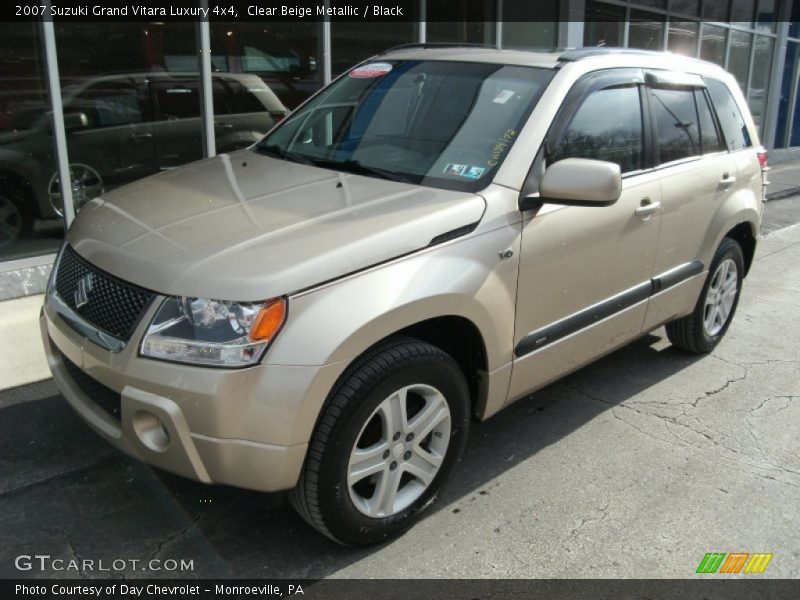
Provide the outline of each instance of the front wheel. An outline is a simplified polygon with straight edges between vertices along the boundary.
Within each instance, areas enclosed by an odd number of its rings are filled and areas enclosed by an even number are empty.
[[[724,238],[713,258],[706,281],[694,310],[691,314],[667,324],[666,329],[668,338],[673,345],[696,354],[708,353],[719,343],[729,327],[738,304],[744,273],[744,260],[740,245],[732,238]]]
[[[462,456],[469,428],[469,393],[463,373],[451,357],[436,347],[410,338],[398,338],[378,347],[357,361],[333,392],[320,417],[297,488],[289,494],[290,502],[305,520],[325,535],[345,545],[367,545],[381,542],[401,534],[423,515]]]

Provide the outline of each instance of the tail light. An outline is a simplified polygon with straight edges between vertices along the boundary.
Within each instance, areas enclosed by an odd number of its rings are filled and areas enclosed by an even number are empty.
[[[757,155],[761,169],[764,171],[768,169],[768,152],[762,148],[757,151]]]

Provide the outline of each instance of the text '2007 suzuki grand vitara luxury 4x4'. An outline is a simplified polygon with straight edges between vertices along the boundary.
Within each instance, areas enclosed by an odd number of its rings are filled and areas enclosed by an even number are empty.
[[[350,70],[307,101],[254,146],[146,178],[88,202],[72,226],[54,268],[40,323],[54,379],[73,408],[108,442],[152,465],[190,478],[264,491],[288,490],[293,506],[315,528],[343,544],[373,544],[406,530],[430,506],[464,451],[471,418],[485,419],[512,402],[665,323],[671,343],[692,352],[709,352],[726,332],[753,257],[760,218],[766,157],[758,147],[756,130],[734,78],[713,64],[662,54],[600,48],[548,53],[471,48],[410,46],[391,50]]]

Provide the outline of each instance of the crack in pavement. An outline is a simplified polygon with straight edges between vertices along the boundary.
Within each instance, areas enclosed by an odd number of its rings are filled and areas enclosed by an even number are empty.
[[[745,466],[751,469],[772,470],[788,475],[800,475],[800,472],[775,462],[759,448],[747,448],[737,438],[714,429],[696,417],[686,415],[684,410],[678,417],[639,410],[634,406],[637,402],[615,404],[595,394],[582,389],[569,382],[564,382],[568,388],[592,400],[609,407],[611,416],[625,425],[654,440],[682,447],[691,447],[704,451],[717,450],[717,454],[723,459],[740,467]],[[618,409],[627,409],[646,418],[654,418],[665,423],[673,439],[666,439],[633,424],[618,413]],[[667,426],[673,424],[680,431],[688,431],[703,438],[710,446],[697,443],[680,435]],[[747,469],[743,470],[749,474],[787,485],[800,488],[800,484],[769,476]],[[746,375],[727,382],[714,393],[718,393],[736,381],[742,381]],[[692,427],[690,423],[679,421],[680,416],[695,421],[698,427]],[[674,405],[696,406],[696,403],[676,401]],[[736,442],[738,449],[722,442],[728,440]],[[716,439],[700,427],[711,431],[722,439]],[[761,457],[751,455],[752,450],[758,451]],[[637,404],[656,404],[639,402]],[[698,399],[702,399],[709,396],[705,395]],[[737,456],[732,458],[729,453]]]
[[[602,507],[596,510],[601,514],[600,518],[591,519],[587,519],[581,518],[579,524],[570,531],[570,536],[573,536],[581,529],[586,525],[591,524],[595,524],[600,523],[606,520],[609,516],[608,512],[609,504],[607,503]]]
[[[158,558],[163,549],[170,544],[183,536],[202,519],[205,513],[201,511],[196,514],[187,524],[174,533],[167,536],[158,542],[156,547],[147,560],[146,564],[149,565],[151,561]],[[139,578],[137,574],[133,579]]]
[[[55,534],[63,537],[67,544],[70,553],[77,562],[78,572],[79,576],[83,579],[91,579],[83,570],[84,560],[79,554],[70,534],[66,529],[59,527],[47,527],[43,525],[40,525],[40,530],[46,534],[51,535]]]

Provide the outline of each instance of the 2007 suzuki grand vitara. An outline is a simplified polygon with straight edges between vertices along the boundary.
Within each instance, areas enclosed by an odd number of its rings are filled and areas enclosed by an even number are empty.
[[[73,408],[108,442],[152,465],[197,480],[265,491],[290,490],[291,504],[319,531],[344,544],[372,544],[403,532],[429,508],[464,451],[471,418],[486,419],[504,406],[663,324],[673,345],[698,353],[711,351],[728,329],[753,256],[759,227],[766,160],[754,124],[734,78],[715,65],[674,55],[596,48],[547,53],[413,45],[392,50],[362,63],[313,96],[255,145],[143,179],[89,202],[80,212],[54,265],[40,325],[54,379]]]

